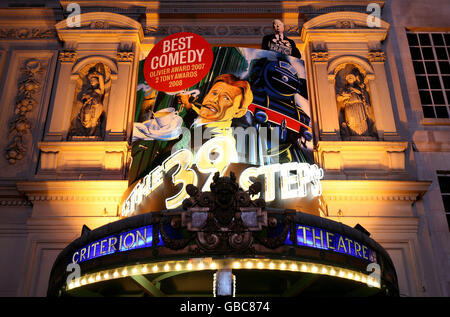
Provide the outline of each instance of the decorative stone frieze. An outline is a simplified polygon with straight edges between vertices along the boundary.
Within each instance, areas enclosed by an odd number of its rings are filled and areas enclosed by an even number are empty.
[[[93,181],[75,181],[39,181],[18,183],[17,188],[19,192],[24,194],[27,199],[23,198],[22,200],[28,203],[30,202],[34,204],[39,203],[44,203],[54,201],[58,201],[67,203],[73,201],[91,203],[99,202],[116,204],[120,203],[123,192],[126,190],[127,185],[127,181],[101,181],[97,180]]]
[[[273,31],[270,26],[240,25],[176,25],[172,26],[162,25],[148,25],[143,28],[145,36],[164,36],[179,32],[190,32],[205,36],[263,36],[269,34]],[[297,36],[301,33],[298,25],[285,25],[285,34],[288,36]]]
[[[48,39],[57,38],[56,29],[52,28],[30,28],[22,27],[20,28],[0,28],[0,39],[11,40],[29,40],[44,39]]]

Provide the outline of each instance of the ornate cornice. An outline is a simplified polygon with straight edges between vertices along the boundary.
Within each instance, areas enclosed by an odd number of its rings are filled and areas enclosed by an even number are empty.
[[[399,181],[377,180],[321,180],[323,192],[322,195],[326,201],[378,201],[405,202],[409,204],[420,199],[426,193],[431,182],[421,181]]]
[[[323,193],[323,198],[328,201],[402,201],[413,202],[417,200],[417,195],[402,195],[396,194],[386,195],[356,194],[347,194],[349,195],[341,194],[331,194]]]
[[[18,192],[15,183],[10,181],[6,183],[0,183],[0,207],[15,207],[32,206],[31,202],[22,194]]]
[[[73,201],[94,202],[109,202],[118,203],[122,200],[120,196],[95,196],[75,195],[71,195],[68,193],[59,193],[52,195],[29,195],[28,198],[30,202],[34,202],[57,201]]]
[[[0,206],[3,207],[25,207],[32,206],[32,202],[23,198],[19,198],[13,199],[14,198],[9,198],[7,199],[0,199]]]
[[[53,201],[66,202],[74,201],[91,203],[96,202],[120,203],[123,194],[127,188],[127,181],[75,181],[42,181],[20,182],[17,183],[17,189],[27,197],[30,202],[49,202]]]

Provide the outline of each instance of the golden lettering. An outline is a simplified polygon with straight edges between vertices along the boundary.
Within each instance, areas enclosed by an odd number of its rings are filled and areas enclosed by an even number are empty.
[[[315,235],[315,228],[312,228],[313,244],[313,246],[316,246],[316,239],[319,237]],[[320,239],[318,239],[321,243],[321,247],[323,247],[323,234],[322,230],[318,229],[320,232]]]
[[[306,244],[307,244],[306,234],[306,230],[311,231],[310,228],[305,227],[303,226],[299,226],[298,229],[303,229],[303,243]]]
[[[96,254],[96,248],[99,243],[100,242],[97,242],[91,245],[95,246],[94,247],[93,256],[97,255]]]
[[[341,244],[343,248],[345,253],[347,253],[347,250],[345,246],[344,240],[342,236],[340,236],[339,239],[338,247],[338,251],[340,250],[341,246]]]
[[[75,256],[79,254],[78,250],[77,252],[74,253],[72,258],[72,262],[74,263],[78,263],[79,259],[77,260],[75,260]]]
[[[111,246],[113,249],[113,251],[116,251],[116,249],[114,245],[116,244],[117,240],[117,238],[115,237],[110,237],[109,240],[108,253],[111,253]],[[113,244],[112,242],[111,244],[111,240],[114,240]]]
[[[123,243],[123,247],[124,245],[125,249],[129,249],[132,248],[136,240],[135,235],[134,236],[133,232],[128,233],[125,237]],[[133,238],[132,241],[131,245],[129,246],[126,245],[127,238],[129,237],[130,235]]]
[[[85,255],[86,251],[86,248],[82,248],[80,252],[80,261],[84,260]]]
[[[119,246],[119,251],[123,250],[122,249],[122,247],[123,235],[120,235]]]
[[[361,252],[361,247],[359,243],[355,241],[354,243],[355,249],[355,256],[357,256],[361,257],[360,250]]]
[[[364,244],[362,247],[363,254],[363,258],[367,260],[369,259],[367,255],[366,254],[367,248]]]
[[[327,248],[333,250],[335,249],[333,244],[330,245],[330,242],[334,242],[332,241],[334,240],[330,239],[330,235],[332,238],[334,235],[334,234],[327,231],[326,234],[327,244]]]
[[[144,242],[144,246],[145,245],[147,237],[147,228],[144,228],[144,235],[142,235],[142,234],[138,229],[136,232],[136,246],[139,246],[139,239],[140,237],[143,242]]]
[[[105,241],[106,243],[107,241],[107,239],[105,239],[101,241],[100,244],[101,248],[100,246],[100,255],[102,255],[106,254],[106,251],[103,251]]]
[[[346,241],[347,239],[348,245],[348,254],[351,254],[351,244],[350,243],[354,241],[348,238],[345,238]]]

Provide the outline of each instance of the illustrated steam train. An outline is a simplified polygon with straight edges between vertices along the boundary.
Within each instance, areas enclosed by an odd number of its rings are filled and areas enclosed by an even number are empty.
[[[257,128],[258,126],[276,126],[280,127],[280,141],[281,145],[279,149],[272,149],[272,151],[282,151],[292,145],[297,145],[289,148],[291,155],[295,157],[295,161],[311,162],[312,158],[307,147],[307,142],[312,140],[311,121],[309,116],[303,109],[301,104],[302,100],[306,101],[308,97],[307,92],[306,80],[299,77],[295,68],[286,60],[282,59],[274,61],[266,58],[261,58],[251,64],[250,81],[253,94],[253,103],[249,106],[249,110],[253,113]]]

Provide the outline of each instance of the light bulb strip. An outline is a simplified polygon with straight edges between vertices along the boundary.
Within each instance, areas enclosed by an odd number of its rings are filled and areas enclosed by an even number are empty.
[[[71,290],[78,287],[109,280],[117,279],[129,276],[161,272],[215,270],[226,268],[248,270],[271,270],[300,272],[332,276],[355,281],[365,284],[372,287],[380,288],[380,284],[369,275],[357,271],[334,266],[302,261],[270,259],[216,259],[212,261],[209,257],[205,259],[194,259],[175,261],[156,262],[127,266],[86,274],[73,280],[67,284],[67,289]]]

